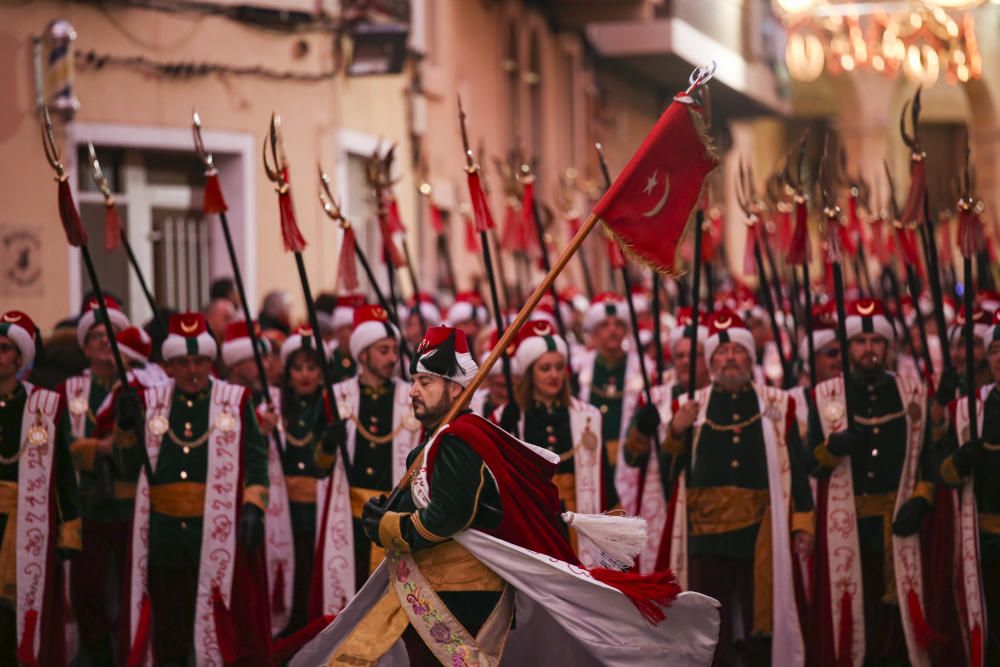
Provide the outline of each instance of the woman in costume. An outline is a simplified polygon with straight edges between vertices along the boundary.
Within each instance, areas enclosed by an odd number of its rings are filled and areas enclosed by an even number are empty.
[[[558,454],[561,461],[554,478],[564,509],[581,514],[597,514],[618,506],[619,502],[614,486],[607,452],[602,439],[602,415],[598,409],[575,398],[570,394],[566,342],[554,332],[552,325],[545,321],[528,322],[520,334],[515,360],[522,374],[515,387],[515,400],[494,412],[494,419],[503,428],[528,443]],[[589,554],[579,548],[571,531],[572,543],[581,560],[588,565]]]

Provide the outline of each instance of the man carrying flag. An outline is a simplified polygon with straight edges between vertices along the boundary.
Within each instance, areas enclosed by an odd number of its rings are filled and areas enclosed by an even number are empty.
[[[716,642],[717,616],[713,601],[694,593],[679,593],[669,573],[646,575],[617,571],[630,566],[645,537],[641,521],[619,517],[559,514],[557,490],[551,480],[559,458],[519,441],[478,416],[460,412],[599,219],[593,214],[581,227],[477,372],[467,341],[455,329],[439,326],[428,331],[412,362],[414,410],[430,438],[410,455],[411,467],[389,500],[375,499],[367,503],[363,518],[367,533],[387,548],[387,560],[334,622],[299,654],[292,666],[339,662],[401,664],[405,659],[396,639],[403,638],[411,660],[434,660],[446,664],[497,664],[501,656],[519,664],[704,665],[710,660]],[[651,217],[646,252],[656,265],[672,266],[679,239],[696,202],[704,178],[716,165],[699,132],[690,94],[710,76],[700,71],[698,80],[668,108],[630,166],[598,206],[624,238],[631,238],[629,221],[619,215],[633,200],[635,165],[652,160],[682,186],[665,195]],[[612,569],[583,569],[572,552],[560,522],[570,523]],[[442,598],[452,592],[468,596],[468,585],[450,591],[459,565],[480,592],[478,608],[457,609],[458,601]],[[520,611],[516,629],[509,627],[514,603]],[[460,474],[465,468],[482,474]]]
[[[430,437],[409,453],[409,464],[419,458],[416,474],[399,503],[388,512],[378,498],[365,505],[364,522],[367,534],[386,550],[387,560],[331,626],[301,652],[292,665],[341,664],[373,664],[386,655],[392,664],[405,664],[401,649],[390,653],[401,638],[411,665],[458,664],[499,664],[501,657],[515,664],[557,664],[704,665],[709,661],[716,629],[712,600],[694,593],[680,594],[668,572],[641,588],[639,576],[597,568],[589,572],[580,565],[562,531],[557,492],[550,480],[558,464],[558,456],[515,439],[483,418],[466,412],[447,425],[440,422],[478,372],[462,331],[442,325],[428,330],[412,363],[414,412]],[[510,628],[516,599],[519,611],[517,629]],[[572,620],[586,612],[587,624]]]

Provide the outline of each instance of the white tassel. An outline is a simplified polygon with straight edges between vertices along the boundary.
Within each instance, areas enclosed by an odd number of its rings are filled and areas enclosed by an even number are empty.
[[[579,546],[584,549],[605,568],[623,570],[635,565],[635,557],[645,545],[647,538],[647,522],[643,518],[632,516],[605,514],[579,514],[572,512],[562,513],[563,522],[575,529]]]

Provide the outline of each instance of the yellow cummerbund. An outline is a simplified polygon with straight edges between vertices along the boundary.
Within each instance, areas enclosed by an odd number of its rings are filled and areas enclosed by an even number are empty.
[[[0,481],[0,514],[12,514],[16,512],[18,499],[18,488],[16,482],[6,481]]]
[[[350,491],[352,517],[356,519],[360,519],[362,515],[362,511],[364,506],[370,499],[379,497],[381,495],[389,495],[389,490],[377,490],[351,486]]]
[[[468,592],[473,591],[502,592],[504,584],[503,579],[475,557],[456,541],[449,540],[439,545],[414,552],[413,556],[422,574],[436,592]]]
[[[896,491],[889,491],[889,492],[859,495],[855,496],[855,504],[857,512],[859,518],[865,518],[877,516],[885,517],[893,514],[896,498]]]
[[[191,518],[203,516],[206,487],[204,483],[190,482],[177,482],[168,484],[157,485],[150,488],[150,499],[153,512],[177,518]]]
[[[986,533],[993,534],[1000,534],[1000,514],[992,514],[982,513],[978,515],[980,530]]]
[[[289,502],[296,503],[311,504],[316,502],[317,498],[317,478],[309,476],[287,476],[285,480],[288,497]]]
[[[691,530],[691,536],[721,534],[746,528],[760,523],[769,503],[769,489],[750,489],[732,486],[719,486],[721,487],[687,488],[687,507]]]
[[[137,485],[133,483],[114,481],[114,497],[118,500],[126,500],[135,498]]]

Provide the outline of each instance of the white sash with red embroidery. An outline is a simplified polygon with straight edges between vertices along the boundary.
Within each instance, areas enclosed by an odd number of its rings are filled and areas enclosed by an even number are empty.
[[[332,474],[317,483],[317,497],[323,504],[317,514],[317,540],[323,540],[323,562],[317,565],[322,568],[323,614],[337,614],[355,594],[355,566],[350,491],[345,464],[338,455]],[[406,456],[418,444],[421,431],[420,424],[413,415],[409,397],[410,384],[395,378],[392,430],[400,429],[392,443],[392,478],[395,485],[406,471]],[[358,414],[360,407],[360,380],[355,377],[332,386],[340,419],[346,419],[348,457],[354,458],[357,428],[350,416]]]
[[[41,618],[45,596],[47,565],[51,536],[50,525],[50,511],[57,414],[60,398],[56,393],[25,384],[25,391],[29,393],[22,416],[21,435],[23,451],[18,464],[18,486],[16,542],[16,634],[19,646],[24,647],[30,642],[32,656],[38,656],[41,639]],[[27,440],[30,430],[42,426],[46,432],[46,441],[42,446],[30,444]]]
[[[958,518],[955,524],[955,537],[960,549],[959,571],[961,575],[959,587],[954,594],[964,599],[964,618],[960,625],[965,636],[965,646],[971,667],[982,667],[986,649],[986,617],[980,565],[978,516],[972,476],[959,489]],[[959,398],[955,411],[955,431],[959,438],[959,447],[968,442],[969,424],[968,398]],[[978,434],[982,434],[986,400],[993,388],[993,384],[980,388],[978,400],[976,404],[977,412]]]
[[[858,525],[853,489],[852,469],[850,459],[845,457],[832,471],[827,488],[826,522],[827,556],[831,606],[832,629],[835,653],[840,657],[841,620],[848,611],[843,605],[849,605],[851,628],[851,663],[858,667],[863,663],[865,651],[865,633],[863,596]],[[824,437],[846,428],[843,377],[838,376],[815,386],[816,408],[820,417]]]
[[[216,597],[229,610],[236,553],[236,520],[242,432],[241,400],[246,389],[217,380],[212,383],[209,412],[208,458],[201,548],[194,625],[195,662],[200,666],[222,667],[223,662],[215,624],[214,607]],[[148,580],[148,537],[150,514],[149,483],[143,470],[138,481],[132,531],[132,558],[129,612],[130,620],[131,654],[139,659],[134,664],[150,664],[148,639],[149,617]],[[147,389],[144,394],[147,410],[147,421],[158,415],[168,419],[174,385],[173,381]],[[146,446],[151,466],[155,470],[162,438],[146,427]],[[215,421],[225,412],[231,414],[231,430],[214,429]]]
[[[861,666],[865,652],[865,635],[862,581],[856,510],[850,459],[846,456],[834,470],[829,481],[827,507],[827,551],[831,596],[831,610],[835,651],[840,652],[839,642],[842,605],[849,600],[851,623],[851,656],[853,664]],[[892,536],[893,562],[902,623],[910,661],[918,667],[930,665],[928,652],[918,644],[914,630],[914,620],[909,612],[909,597],[916,596],[916,604],[923,610],[924,602],[919,534],[906,537]],[[925,420],[926,387],[915,380],[896,375],[894,378],[906,416],[908,443],[893,514],[910,498],[915,488]],[[846,427],[843,375],[816,385],[816,400],[824,437]]]
[[[643,395],[644,386],[640,369],[640,356],[630,352],[626,362],[625,385],[623,389],[621,416],[619,431],[619,445],[614,463],[614,482],[622,509],[629,515],[637,515],[639,508],[640,479],[638,470],[625,464],[624,444],[632,418]],[[641,357],[645,372],[651,379],[651,383],[655,382],[655,363],[647,357]]]
[[[274,437],[268,437],[268,460],[269,498],[265,526],[265,552],[268,581],[271,591],[271,629],[273,634],[277,634],[287,625],[291,611],[293,594],[295,565],[294,556],[294,546],[288,497],[281,457]],[[270,396],[275,410],[281,415],[281,391],[275,387],[270,387]],[[276,428],[273,433],[278,439],[283,439],[282,429]],[[283,609],[273,603],[279,599],[283,602]],[[266,405],[262,405],[261,410],[266,409]]]
[[[753,384],[757,396],[767,463],[770,502],[772,569],[772,660],[774,664],[793,665],[804,665],[805,653],[794,592],[790,537],[792,504],[791,491],[791,470],[787,445],[788,394],[780,389]],[[675,573],[681,571],[687,579],[687,523],[685,474],[678,477],[670,564]],[[691,467],[695,465],[702,426],[706,419],[711,387],[706,387],[695,392],[695,400],[699,402],[699,414],[693,426],[695,433],[692,444]],[[679,396],[679,404],[687,403],[687,394]]]
[[[668,504],[663,492],[658,450],[666,436],[666,429],[672,417],[672,392],[675,382],[656,386],[651,389],[651,397],[659,412],[660,420],[657,436],[652,444],[642,483],[642,490],[638,501],[637,514],[647,521],[647,540],[639,555],[639,572],[647,575],[655,570],[662,540],[667,529]],[[679,583],[683,588],[687,588],[686,573],[684,579],[675,571]],[[620,450],[625,450],[623,445]]]
[[[87,413],[89,406],[89,398],[92,378],[91,372],[88,368],[81,374],[67,379],[65,384],[66,406],[69,413],[71,431],[74,438],[84,438],[86,433]]]

